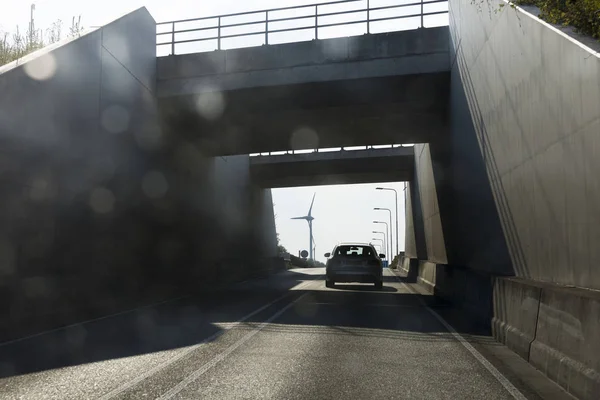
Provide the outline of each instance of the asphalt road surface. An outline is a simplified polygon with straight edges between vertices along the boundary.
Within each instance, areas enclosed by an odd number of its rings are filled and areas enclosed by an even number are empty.
[[[325,288],[322,269],[285,271],[271,277],[238,284],[209,296],[196,296],[145,308],[49,332],[33,337],[0,345],[0,399],[386,399],[512,399],[569,398],[566,394],[506,348],[458,319],[454,320],[452,310],[420,291],[419,285],[404,282],[387,268],[383,290],[377,291],[370,285],[341,284],[332,289]]]

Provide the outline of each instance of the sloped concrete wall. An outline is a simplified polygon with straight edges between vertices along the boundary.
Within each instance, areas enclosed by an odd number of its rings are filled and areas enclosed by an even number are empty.
[[[232,279],[239,279],[261,269],[270,269],[264,259],[273,256],[276,245],[272,205],[269,210],[269,191],[254,187],[249,183],[248,157],[218,158],[204,157],[201,147],[175,135],[166,136],[161,129],[157,113],[155,94],[156,69],[155,22],[146,9],[142,8],[76,40],[64,44],[0,74],[0,198],[3,204],[0,214],[0,340],[11,338],[179,295]]]
[[[422,208],[425,237],[425,242],[427,250],[427,260],[436,263],[447,264],[446,248],[440,213],[438,203],[438,196],[429,144],[419,144],[415,146],[415,177],[418,182],[419,195]]]
[[[407,184],[406,190],[404,190],[405,202],[405,257],[410,258],[417,259],[417,250],[415,236],[415,230],[413,214],[412,199],[410,195],[410,181]]]
[[[600,237],[600,183],[595,176],[600,167],[599,147],[600,117],[600,58],[529,14],[507,7],[494,14],[496,5],[483,2],[481,11],[465,0],[452,0],[450,4],[451,30],[455,53],[455,67],[468,92],[469,107],[516,274],[521,277],[560,284],[600,289],[600,270],[594,266],[600,262],[600,251],[594,239]]]
[[[214,224],[211,228],[213,234],[202,236],[201,240],[204,244],[198,243],[204,254],[208,254],[220,268],[217,272],[219,279],[235,279],[271,268],[270,262],[277,254],[275,224],[271,190],[262,188],[253,184],[250,178],[250,156],[235,156],[210,158],[212,172],[207,187],[211,193],[200,194],[211,198],[213,204],[204,204],[201,211],[203,215],[209,210]],[[206,256],[199,255],[198,259],[205,263]]]
[[[596,266],[600,260],[596,237],[600,237],[600,183],[595,175],[599,169],[600,117],[600,57],[525,12],[482,1],[474,4],[467,0],[450,0],[450,22],[453,57],[452,76],[452,132],[454,137],[464,140],[453,147],[454,173],[457,178],[468,170],[476,173],[465,175],[482,183],[481,168],[469,168],[480,163],[479,159],[460,152],[476,139],[503,236],[499,234],[486,190],[472,190],[473,199],[482,199],[484,205],[481,217],[489,223],[463,236],[466,240],[479,234],[485,242],[472,242],[481,249],[466,253],[464,261],[470,268],[496,275],[515,274],[515,279],[495,277],[493,287],[493,328],[495,336],[578,398],[595,400],[600,392],[599,358],[597,349],[598,291],[600,287],[600,271]],[[457,211],[463,221],[467,215],[476,218],[478,212],[469,211],[470,200],[459,204]],[[464,192],[469,186],[456,184],[456,189]]]
[[[148,263],[147,248],[157,232],[152,231],[153,222],[145,215],[147,199],[140,184],[153,163],[146,150],[159,135],[153,96],[155,76],[154,21],[146,10],[141,10],[42,55],[33,55],[31,60],[0,75],[0,127],[1,157],[0,186],[2,202],[0,243],[2,264],[0,285],[2,330],[1,336],[13,336],[118,308],[120,304],[130,306],[145,297],[156,298],[168,295],[169,283],[146,291],[147,285],[160,274]]]

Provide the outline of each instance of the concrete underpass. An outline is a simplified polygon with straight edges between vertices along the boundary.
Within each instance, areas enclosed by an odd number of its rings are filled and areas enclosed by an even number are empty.
[[[599,54],[523,9],[449,0],[449,26],[286,43],[259,46],[157,57],[157,23],[144,7],[104,26],[0,68],[0,200],[0,398],[52,398],[220,398],[599,399],[600,390],[600,252],[596,243],[600,235],[600,189],[595,172],[600,170],[600,59]],[[405,253],[397,267],[385,270],[382,290],[354,283],[325,288],[323,268],[287,269],[278,254],[272,188],[405,181]]]

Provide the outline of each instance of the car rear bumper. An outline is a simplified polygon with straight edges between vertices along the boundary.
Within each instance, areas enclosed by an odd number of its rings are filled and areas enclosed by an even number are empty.
[[[381,271],[374,270],[368,271],[340,271],[328,270],[326,273],[326,277],[327,281],[340,282],[351,282],[370,283],[374,283],[378,282],[382,280],[382,275]]]

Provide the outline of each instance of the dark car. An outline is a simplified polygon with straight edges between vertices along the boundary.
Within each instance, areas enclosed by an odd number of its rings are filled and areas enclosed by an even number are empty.
[[[377,289],[382,289],[382,280],[383,268],[382,259],[385,255],[377,253],[376,249],[370,244],[356,243],[343,243],[337,245],[332,252],[324,255],[328,258],[326,266],[326,286],[330,288],[334,286],[336,282],[350,282],[373,283]]]

